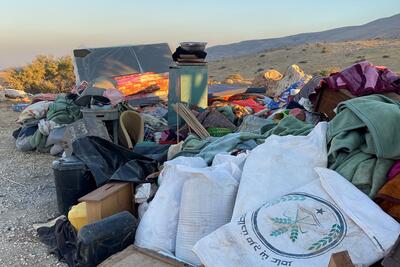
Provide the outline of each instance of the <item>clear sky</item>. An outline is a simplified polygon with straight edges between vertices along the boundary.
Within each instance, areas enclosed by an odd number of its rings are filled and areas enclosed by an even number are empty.
[[[373,0],[178,0],[145,0],[141,1],[129,0],[0,0],[0,68],[22,64],[30,61],[36,54],[52,54],[57,56],[71,54],[73,48],[139,44],[157,42],[168,42],[173,50],[179,41],[206,41],[211,45],[235,42],[245,40],[285,36],[297,33],[319,31],[343,26],[360,25],[376,19],[400,13],[400,0],[377,1]]]

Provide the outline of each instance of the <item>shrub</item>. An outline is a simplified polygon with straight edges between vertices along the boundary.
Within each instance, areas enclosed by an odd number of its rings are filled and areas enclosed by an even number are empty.
[[[390,56],[388,55],[383,55],[382,58],[390,58]]]
[[[75,83],[75,78],[72,58],[68,56],[56,58],[52,56],[39,55],[31,63],[20,68],[11,68],[5,71],[6,73],[4,82],[6,86],[16,89],[25,91],[29,93],[54,93],[67,92],[71,90]]]
[[[327,48],[325,47],[323,47],[321,51],[321,53],[327,53]]]

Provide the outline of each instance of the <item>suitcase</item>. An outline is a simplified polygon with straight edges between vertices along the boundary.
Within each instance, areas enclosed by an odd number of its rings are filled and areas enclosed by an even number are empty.
[[[86,167],[84,163],[77,158],[73,156],[69,157],[63,158],[53,161],[52,168],[53,168],[56,191],[57,199],[58,209],[61,214],[67,214],[71,206],[77,204],[79,198],[96,189],[96,184],[90,173]]]

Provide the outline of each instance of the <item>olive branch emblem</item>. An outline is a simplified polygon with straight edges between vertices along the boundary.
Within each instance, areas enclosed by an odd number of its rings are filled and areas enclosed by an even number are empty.
[[[318,250],[333,242],[340,234],[342,232],[342,228],[341,226],[337,224],[333,224],[328,234],[326,235],[318,241],[312,244],[308,249],[309,250]]]
[[[278,229],[274,230],[270,233],[270,236],[277,237],[282,235],[290,230],[290,237],[289,237],[292,242],[295,242],[298,238],[300,232],[302,233],[306,233],[306,231],[302,231],[300,225],[303,224],[309,224],[304,222],[302,222],[310,216],[307,216],[303,218],[299,218],[299,208],[296,213],[296,215],[295,219],[285,215],[282,215],[285,217],[275,217],[271,218],[271,221],[275,224],[279,225],[280,226]],[[304,209],[300,209],[300,210],[305,211]]]

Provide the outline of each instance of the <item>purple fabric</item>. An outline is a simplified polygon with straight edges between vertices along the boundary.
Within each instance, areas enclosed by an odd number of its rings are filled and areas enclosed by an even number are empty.
[[[392,92],[393,91],[399,93],[400,91],[400,76],[399,76],[388,68],[380,66],[375,66],[367,61],[364,61],[350,66],[340,72],[332,74],[324,80],[330,89],[348,89],[354,96],[361,96],[376,93]]]
[[[399,174],[400,172],[400,160],[398,161],[396,161],[391,168],[388,173],[388,175],[387,175],[389,180],[393,178]]]

